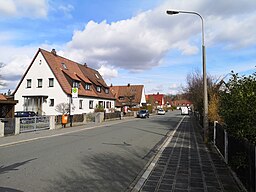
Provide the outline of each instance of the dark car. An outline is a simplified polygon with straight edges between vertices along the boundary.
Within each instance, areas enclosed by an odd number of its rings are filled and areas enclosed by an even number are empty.
[[[14,117],[32,117],[36,116],[36,113],[32,111],[16,111],[14,115]]]
[[[140,118],[147,118],[145,117],[149,118],[149,114],[148,110],[141,110],[137,112],[137,117]]]

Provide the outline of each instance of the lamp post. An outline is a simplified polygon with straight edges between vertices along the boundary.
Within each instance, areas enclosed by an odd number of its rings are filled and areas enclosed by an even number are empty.
[[[173,15],[181,13],[189,14],[193,14],[199,16],[201,20],[202,28],[202,55],[203,73],[203,93],[204,107],[203,120],[204,136],[204,140],[207,144],[208,140],[208,133],[209,129],[208,118],[208,101],[207,86],[207,82],[206,65],[206,57],[204,39],[204,22],[203,18],[199,13],[190,11],[179,11],[167,10],[166,13],[170,15]]]

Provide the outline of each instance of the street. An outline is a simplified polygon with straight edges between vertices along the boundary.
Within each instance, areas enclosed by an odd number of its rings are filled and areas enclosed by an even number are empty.
[[[20,191],[33,192],[42,191],[46,192],[55,191],[125,191],[129,186],[143,170],[145,166],[155,153],[156,148],[159,146],[169,131],[174,129],[182,117],[179,111],[174,112],[169,112],[161,116],[151,116],[147,119],[136,119],[129,121],[121,121],[117,124],[107,124],[105,126],[73,133],[69,133],[54,137],[46,138],[3,147],[0,148],[0,191]]]

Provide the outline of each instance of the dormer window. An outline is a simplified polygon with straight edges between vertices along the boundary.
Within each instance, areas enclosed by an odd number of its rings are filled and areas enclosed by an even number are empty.
[[[73,88],[79,88],[80,84],[80,82],[78,81],[73,81]]]
[[[109,93],[109,89],[107,87],[105,90],[106,95],[107,94]]]
[[[122,95],[121,97],[120,95],[119,100],[124,100],[125,99]]]
[[[99,86],[96,87],[97,92],[101,92],[101,87]]]
[[[67,70],[68,69],[65,63],[61,63],[63,67],[63,68]]]
[[[85,86],[85,90],[90,90],[90,84],[86,83]]]

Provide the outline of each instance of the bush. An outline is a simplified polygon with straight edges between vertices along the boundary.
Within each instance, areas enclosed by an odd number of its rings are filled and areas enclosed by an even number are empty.
[[[226,85],[226,90],[220,94],[220,113],[224,120],[227,125],[227,131],[239,138],[247,138],[251,142],[256,143],[256,101],[256,71],[252,75],[246,76],[240,76],[236,73],[232,72],[232,76],[229,81]]]
[[[103,106],[101,105],[96,105],[96,109],[95,107],[94,112],[104,112],[105,111]]]

